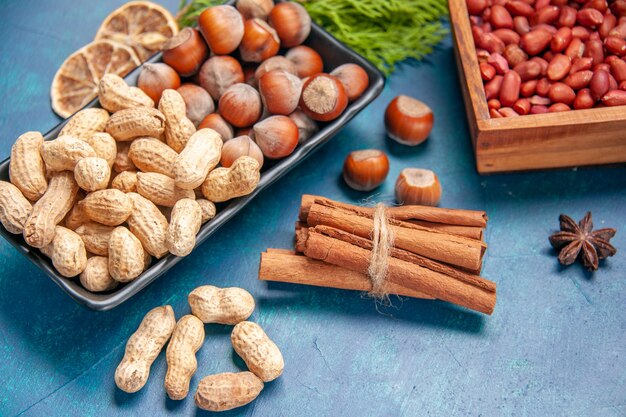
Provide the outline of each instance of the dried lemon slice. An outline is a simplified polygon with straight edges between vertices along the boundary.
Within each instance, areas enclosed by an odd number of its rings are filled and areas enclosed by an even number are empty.
[[[106,74],[111,73],[123,76],[127,74],[141,63],[132,49],[122,44],[107,40],[99,40],[91,43],[78,50],[67,58],[56,73],[51,86],[51,98],[53,110],[61,117],[67,118],[90,102],[97,94],[99,81]]]
[[[109,39],[126,45],[132,48],[142,62],[146,60],[152,55],[160,50],[166,41],[178,32],[178,27],[174,18],[166,9],[156,4],[145,1],[134,1],[126,4],[112,12],[103,22],[96,35],[96,40],[103,39]]]

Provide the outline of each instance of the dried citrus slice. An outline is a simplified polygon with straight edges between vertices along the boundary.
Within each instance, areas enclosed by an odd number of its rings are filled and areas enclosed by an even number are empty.
[[[51,94],[52,108],[59,116],[67,118],[90,102],[97,94],[99,81],[107,72],[123,76],[127,74],[141,63],[132,49],[122,44],[107,40],[99,40],[91,43],[78,50],[67,58],[56,73],[51,86]]]
[[[96,39],[109,39],[126,45],[132,48],[142,62],[146,60],[152,55],[160,50],[166,41],[178,32],[178,27],[174,18],[166,9],[156,4],[146,1],[134,1],[126,4],[112,12],[103,22],[96,35]]]

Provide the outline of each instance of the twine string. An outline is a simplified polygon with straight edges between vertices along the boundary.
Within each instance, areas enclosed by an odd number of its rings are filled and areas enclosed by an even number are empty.
[[[378,203],[375,207],[373,218],[372,240],[373,244],[368,272],[368,276],[372,284],[372,289],[369,294],[378,299],[386,298],[388,294],[386,293],[384,288],[387,277],[390,252],[394,242],[394,237],[393,232],[389,226],[386,207],[383,203]]]

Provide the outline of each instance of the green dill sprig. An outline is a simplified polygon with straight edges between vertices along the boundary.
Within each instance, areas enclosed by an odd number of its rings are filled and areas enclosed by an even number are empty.
[[[191,26],[195,26],[199,16],[206,8],[217,5],[222,4],[224,0],[181,0],[179,4],[179,11],[176,18],[180,28]]]
[[[447,33],[443,23],[448,13],[445,0],[298,0],[307,10],[313,20],[342,42],[366,58],[387,75],[393,72],[397,63],[412,58],[419,60],[431,52]],[[194,25],[199,14],[207,7],[221,3],[219,0],[182,0],[178,20],[181,27]]]

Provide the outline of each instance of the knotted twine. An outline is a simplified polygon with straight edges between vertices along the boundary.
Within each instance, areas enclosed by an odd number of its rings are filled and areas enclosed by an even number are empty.
[[[383,203],[379,203],[375,206],[373,218],[372,240],[373,244],[370,261],[367,274],[372,284],[372,289],[369,293],[369,295],[379,300],[383,300],[387,298],[388,294],[384,291],[384,286],[387,278],[390,252],[393,247],[394,241],[394,235],[392,230],[389,226],[386,207]]]

